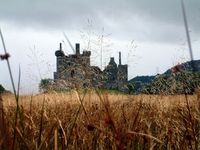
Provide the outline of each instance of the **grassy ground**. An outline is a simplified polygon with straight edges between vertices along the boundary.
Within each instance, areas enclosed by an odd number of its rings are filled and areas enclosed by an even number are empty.
[[[171,96],[142,95],[134,96],[118,94],[111,94],[94,92],[80,93],[75,91],[70,93],[51,93],[32,96],[20,96],[19,110],[16,110],[16,104],[14,96],[10,95],[3,95],[0,107],[0,149],[86,149],[98,149],[102,150],[109,149],[132,149],[136,150],[147,149],[160,149],[164,150],[171,149],[199,149],[200,143],[199,139],[200,119],[198,97],[194,95],[188,96],[183,95]]]

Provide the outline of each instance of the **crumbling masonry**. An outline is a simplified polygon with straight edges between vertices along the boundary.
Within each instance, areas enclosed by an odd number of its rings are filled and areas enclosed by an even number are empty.
[[[119,52],[119,64],[117,65],[113,57],[110,58],[110,61],[103,71],[98,67],[96,66],[92,66],[90,65],[90,61],[91,51],[85,51],[85,49],[81,55],[80,50],[80,44],[76,44],[76,46],[75,50],[76,50],[75,54],[65,55],[62,49],[62,45],[60,42],[60,48],[55,53],[55,54],[57,58],[57,69],[55,73],[54,71],[54,80],[60,88],[70,88],[68,89],[77,88],[89,88],[91,87],[107,89],[114,89],[122,91],[127,91],[128,75],[128,66],[126,65],[122,65],[121,62],[121,52]]]

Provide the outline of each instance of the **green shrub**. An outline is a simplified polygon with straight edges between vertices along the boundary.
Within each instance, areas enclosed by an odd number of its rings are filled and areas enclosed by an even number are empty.
[[[0,93],[2,93],[6,91],[4,87],[0,84]]]

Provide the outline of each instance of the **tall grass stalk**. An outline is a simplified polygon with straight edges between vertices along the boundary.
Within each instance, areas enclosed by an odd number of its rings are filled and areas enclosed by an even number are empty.
[[[194,57],[193,53],[191,40],[189,30],[187,18],[185,7],[184,0],[181,0],[181,5],[184,22],[184,25],[186,33],[187,40],[188,46],[190,57],[192,69],[193,75],[193,79],[195,82],[195,87],[196,89],[198,84],[197,83],[196,77],[197,78],[195,74],[195,73],[197,70],[197,68],[194,62]]]
[[[70,138],[72,134],[74,128],[77,120],[82,107],[82,104],[84,100],[87,93],[86,92],[85,90],[82,98],[79,97],[81,96],[78,96],[78,98],[81,104],[79,106],[77,110],[73,120],[74,120],[71,127],[68,132],[67,141],[66,148],[67,150],[70,142]]]
[[[13,90],[15,97],[16,100],[18,101],[17,93],[16,90],[13,77],[11,68],[10,64],[9,59],[6,59],[7,64],[9,72],[10,77]],[[0,27],[0,35],[3,47],[5,54],[7,54],[8,53],[6,47],[3,35]]]
[[[43,124],[44,110],[45,101],[45,97],[44,95],[43,104],[42,102],[42,107],[40,117],[40,125],[39,132],[38,145],[42,144],[41,143],[42,137],[43,126],[44,122]]]
[[[18,86],[17,91],[14,83],[14,81],[11,68],[10,64],[9,59],[6,59],[7,64],[9,72],[10,77],[13,90],[16,102],[17,107],[16,108],[15,122],[14,135],[12,147],[13,150],[14,148],[16,136],[16,128],[18,120],[18,115],[20,114],[19,101],[19,91],[20,85],[21,73],[20,66],[19,69],[19,75],[18,82]],[[0,35],[3,47],[5,54],[7,54],[8,53],[6,47],[3,35],[1,29],[0,30]]]
[[[197,77],[195,73],[196,73],[197,69],[196,65],[194,63],[194,59],[192,47],[190,35],[189,30],[187,18],[185,7],[184,0],[181,0],[181,4],[183,16],[185,29],[186,33],[187,40],[189,51],[191,62],[193,74],[193,79],[195,82],[194,81],[194,85],[195,83],[194,88],[197,88],[197,90],[199,90],[198,88]],[[188,97],[185,93],[186,105],[187,103],[186,107],[188,112],[189,118],[188,116],[191,125],[193,137],[194,137],[195,144],[195,148],[194,149],[198,150],[199,148],[200,140],[199,142],[200,134],[199,136],[200,129],[198,129],[197,133],[195,130],[195,126],[192,114],[191,115],[191,110],[189,104]],[[195,94],[197,94],[197,100],[199,101],[198,108],[199,112],[200,110],[200,106],[199,91],[196,92],[199,92]]]

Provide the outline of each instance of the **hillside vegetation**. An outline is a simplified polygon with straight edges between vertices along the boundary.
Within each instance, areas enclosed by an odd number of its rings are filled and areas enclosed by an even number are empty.
[[[167,95],[176,94],[190,94],[194,93],[196,87],[200,85],[200,60],[197,60],[193,61],[189,61],[172,67],[162,74],[158,74],[155,76],[138,76],[134,78],[129,81],[129,84],[132,84],[134,87],[134,93],[153,94],[163,94]]]

